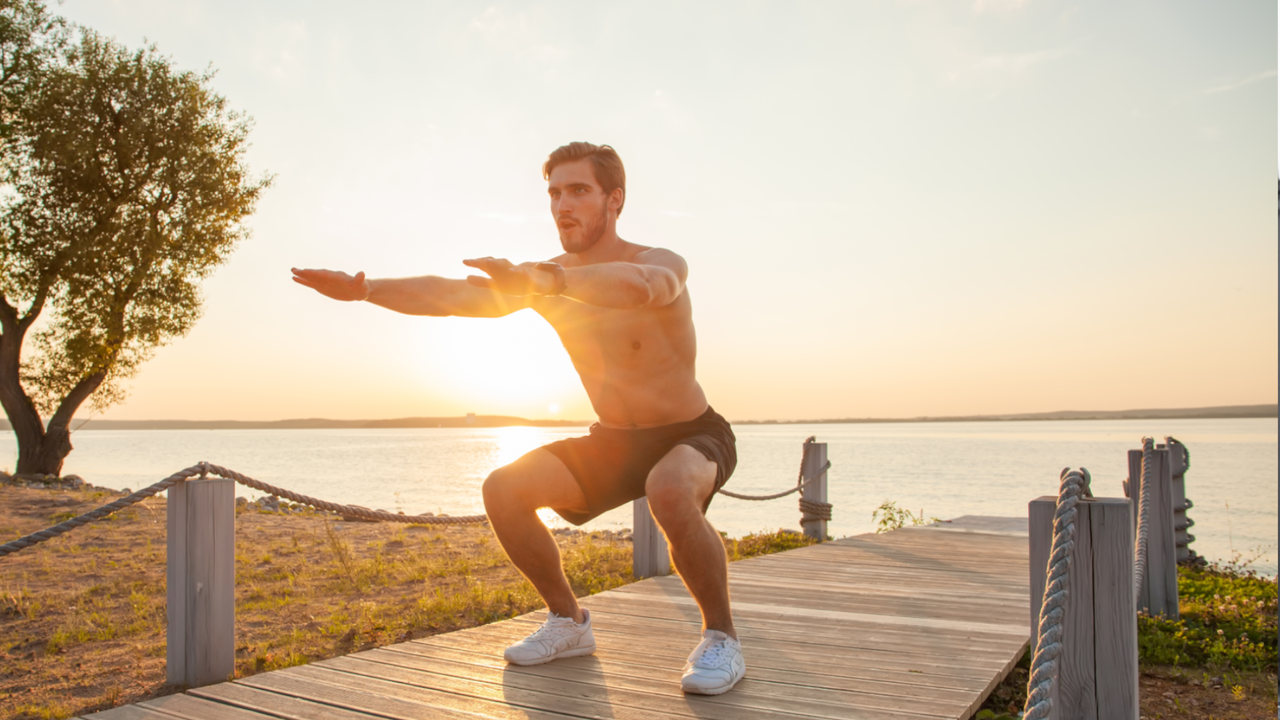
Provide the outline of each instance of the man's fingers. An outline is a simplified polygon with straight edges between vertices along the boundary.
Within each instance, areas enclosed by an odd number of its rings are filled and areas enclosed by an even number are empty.
[[[490,275],[512,268],[513,264],[507,260],[502,258],[484,257],[486,258],[469,259],[463,260],[463,264],[472,267],[479,269]]]

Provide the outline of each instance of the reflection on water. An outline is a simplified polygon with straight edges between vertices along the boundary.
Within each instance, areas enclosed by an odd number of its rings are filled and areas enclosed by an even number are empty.
[[[1258,569],[1276,572],[1277,423],[1274,419],[1174,420],[736,426],[740,461],[730,488],[743,493],[773,493],[794,484],[804,437],[814,435],[828,444],[830,496],[835,508],[829,532],[836,537],[872,531],[871,511],[884,500],[943,519],[966,514],[1025,516],[1028,500],[1056,493],[1058,473],[1065,466],[1089,468],[1098,496],[1122,496],[1121,481],[1127,474],[1126,450],[1138,447],[1142,435],[1178,437],[1192,450],[1192,466],[1187,479],[1197,551],[1214,559],[1266,547]],[[65,470],[102,486],[140,488],[203,459],[268,482],[324,499],[386,509],[461,515],[483,513],[480,485],[493,470],[546,443],[586,433],[586,427],[472,429],[79,431]],[[712,504],[708,518],[733,537],[760,530],[799,527],[795,496],[767,502],[746,502],[719,496]],[[606,513],[586,526],[593,529],[631,526],[629,506]],[[11,441],[0,445],[0,467],[13,467],[17,449]],[[556,514],[544,510],[541,516],[550,527],[566,525]]]

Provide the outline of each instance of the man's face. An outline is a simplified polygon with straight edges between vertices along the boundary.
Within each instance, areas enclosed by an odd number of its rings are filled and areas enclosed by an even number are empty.
[[[603,235],[607,228],[610,197],[605,194],[596,180],[590,161],[585,159],[561,164],[553,169],[550,176],[548,190],[553,217],[556,222],[563,249],[569,253],[581,253],[592,247]]]

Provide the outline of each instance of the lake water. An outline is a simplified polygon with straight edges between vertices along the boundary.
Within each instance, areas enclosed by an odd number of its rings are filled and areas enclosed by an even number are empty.
[[[1175,437],[1189,447],[1192,463],[1186,480],[1196,551],[1212,559],[1259,556],[1252,567],[1271,575],[1277,571],[1277,422],[1274,418],[1272,419],[1172,420],[774,425],[738,425],[739,466],[728,488],[741,493],[766,494],[794,485],[804,439],[811,434],[829,445],[829,500],[835,505],[829,533],[838,537],[873,531],[872,511],[884,500],[943,519],[969,514],[1025,517],[1029,499],[1056,494],[1059,472],[1065,466],[1089,468],[1097,495],[1123,497],[1121,482],[1127,475],[1127,450],[1139,448],[1142,435]],[[267,482],[331,501],[408,512],[483,513],[479,486],[490,471],[549,441],[584,434],[585,428],[322,430],[85,430],[77,432],[63,473],[74,473],[99,486],[139,489],[203,459]],[[718,495],[707,515],[717,527],[735,537],[759,530],[800,527],[796,497],[753,503]],[[593,529],[629,527],[633,523],[628,505],[599,517],[585,527]],[[0,467],[14,468],[17,449],[9,432],[9,443],[0,442]],[[550,526],[566,524],[549,511],[543,517]],[[259,494],[240,488],[251,499]]]

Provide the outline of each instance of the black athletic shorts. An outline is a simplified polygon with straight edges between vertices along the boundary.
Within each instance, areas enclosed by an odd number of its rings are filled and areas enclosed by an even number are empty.
[[[644,496],[647,477],[654,466],[677,445],[689,445],[717,464],[715,491],[724,485],[736,467],[736,439],[727,421],[708,406],[707,412],[695,420],[660,427],[641,429],[612,429],[593,423],[587,436],[558,441],[542,447],[563,461],[583,490],[587,505],[585,513],[553,508],[563,519],[579,526],[607,511]],[[705,514],[715,490],[705,500],[703,510]]]

